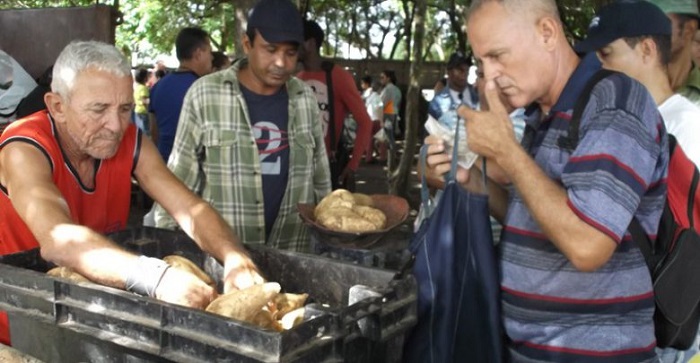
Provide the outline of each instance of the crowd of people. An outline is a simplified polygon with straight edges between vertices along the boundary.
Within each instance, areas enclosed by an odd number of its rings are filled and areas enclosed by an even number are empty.
[[[265,281],[241,243],[262,245],[308,253],[310,237],[296,210],[297,203],[317,203],[335,188],[351,188],[360,163],[384,162],[406,127],[399,114],[403,100],[392,70],[356,80],[350,72],[321,56],[326,34],[317,22],[304,19],[290,0],[261,0],[252,8],[241,44],[244,54],[235,59],[213,49],[208,33],[198,27],[183,28],[174,40],[179,66],[168,73],[163,65],[132,70],[126,58],[112,45],[94,41],[75,41],[66,46],[40,84],[22,80],[21,96],[10,94],[11,84],[0,79],[0,91],[20,99],[35,90],[31,109],[0,133],[0,256],[39,247],[44,260],[71,268],[93,281],[187,306],[204,307],[217,293],[190,273],[159,260],[126,252],[104,235],[126,227],[134,181],[154,201],[151,224],[163,228],[179,228],[224,265],[225,292]],[[571,47],[554,0],[473,0],[466,16],[467,34],[473,55],[455,51],[446,62],[446,73],[428,107],[428,122],[465,126],[469,149],[485,162],[457,170],[457,179],[465,189],[489,196],[494,236],[499,252],[503,322],[509,361],[548,361],[683,362],[698,352],[699,339],[689,351],[657,348],[654,335],[654,301],[651,277],[640,251],[632,246],[628,228],[632,219],[639,220],[649,238],[655,238],[665,196],[669,161],[668,134],[672,134],[692,161],[700,166],[700,69],[692,63],[700,60],[700,14],[695,0],[619,0],[599,9],[583,41]],[[423,141],[428,147],[427,168],[421,171],[438,190],[451,164],[444,139],[431,134]],[[573,110],[585,87],[601,68],[615,71],[593,87],[581,118],[579,137],[573,150],[559,142],[568,132]],[[0,342],[10,344],[6,315],[0,315]],[[344,132],[348,116],[355,120],[355,137],[350,141]],[[0,67],[15,67],[10,57],[0,51]],[[475,62],[477,82],[468,84],[467,74]],[[14,111],[0,122],[18,119]]]

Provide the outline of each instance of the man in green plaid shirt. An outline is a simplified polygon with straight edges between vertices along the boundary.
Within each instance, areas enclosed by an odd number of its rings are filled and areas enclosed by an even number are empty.
[[[296,69],[299,45],[303,42],[303,26],[299,13],[289,0],[260,0],[252,10],[243,44],[247,57],[236,61],[230,68],[201,78],[193,84],[186,95],[172,153],[167,166],[187,185],[215,207],[234,229],[244,243],[268,245],[275,248],[303,251],[309,250],[309,235],[296,210],[296,203],[316,203],[331,191],[330,174],[316,98],[304,82],[292,76]],[[161,207],[156,208],[156,226],[173,227],[172,219]]]

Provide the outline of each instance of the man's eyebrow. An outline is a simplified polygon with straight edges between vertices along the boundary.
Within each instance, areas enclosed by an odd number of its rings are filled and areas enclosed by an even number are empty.
[[[484,54],[480,59],[482,59],[488,57],[493,57],[503,53],[507,51],[507,49],[503,47],[499,48],[496,48],[489,51]]]
[[[109,105],[108,103],[98,102],[94,102],[86,105],[86,108],[97,108],[108,107]]]

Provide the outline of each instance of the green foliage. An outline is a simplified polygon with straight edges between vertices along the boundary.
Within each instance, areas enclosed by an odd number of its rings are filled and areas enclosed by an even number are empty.
[[[426,1],[425,32],[422,54],[425,61],[442,61],[454,50],[467,50],[468,46],[464,28],[464,15],[470,0],[295,0],[306,17],[317,20],[326,31],[327,39],[323,52],[326,56],[347,57],[359,53],[361,57],[369,59],[405,59],[414,57],[407,53],[412,43],[410,28],[416,1]],[[170,54],[174,47],[174,39],[179,29],[189,26],[200,26],[211,34],[214,49],[231,52],[238,41],[236,27],[240,27],[235,18],[236,10],[247,11],[255,0],[97,0],[111,5],[116,4],[123,15],[123,22],[116,28],[116,43],[119,48],[143,60],[155,58],[159,54]],[[595,10],[610,0],[558,0],[558,5],[568,34],[572,41],[582,38]],[[69,6],[88,6],[94,4],[96,0],[2,0],[0,4],[0,9]]]

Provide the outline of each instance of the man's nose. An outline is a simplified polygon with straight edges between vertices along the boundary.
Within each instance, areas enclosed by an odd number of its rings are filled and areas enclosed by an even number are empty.
[[[279,68],[285,68],[286,56],[283,52],[277,52],[274,54],[273,63],[274,65]]]
[[[120,132],[122,125],[122,113],[118,110],[111,111],[106,115],[106,119],[104,123],[104,128],[105,128],[113,132]]]
[[[492,62],[484,61],[481,66],[483,73],[484,77],[486,80],[490,80],[495,79],[501,75],[501,71],[499,67],[495,64]]]

